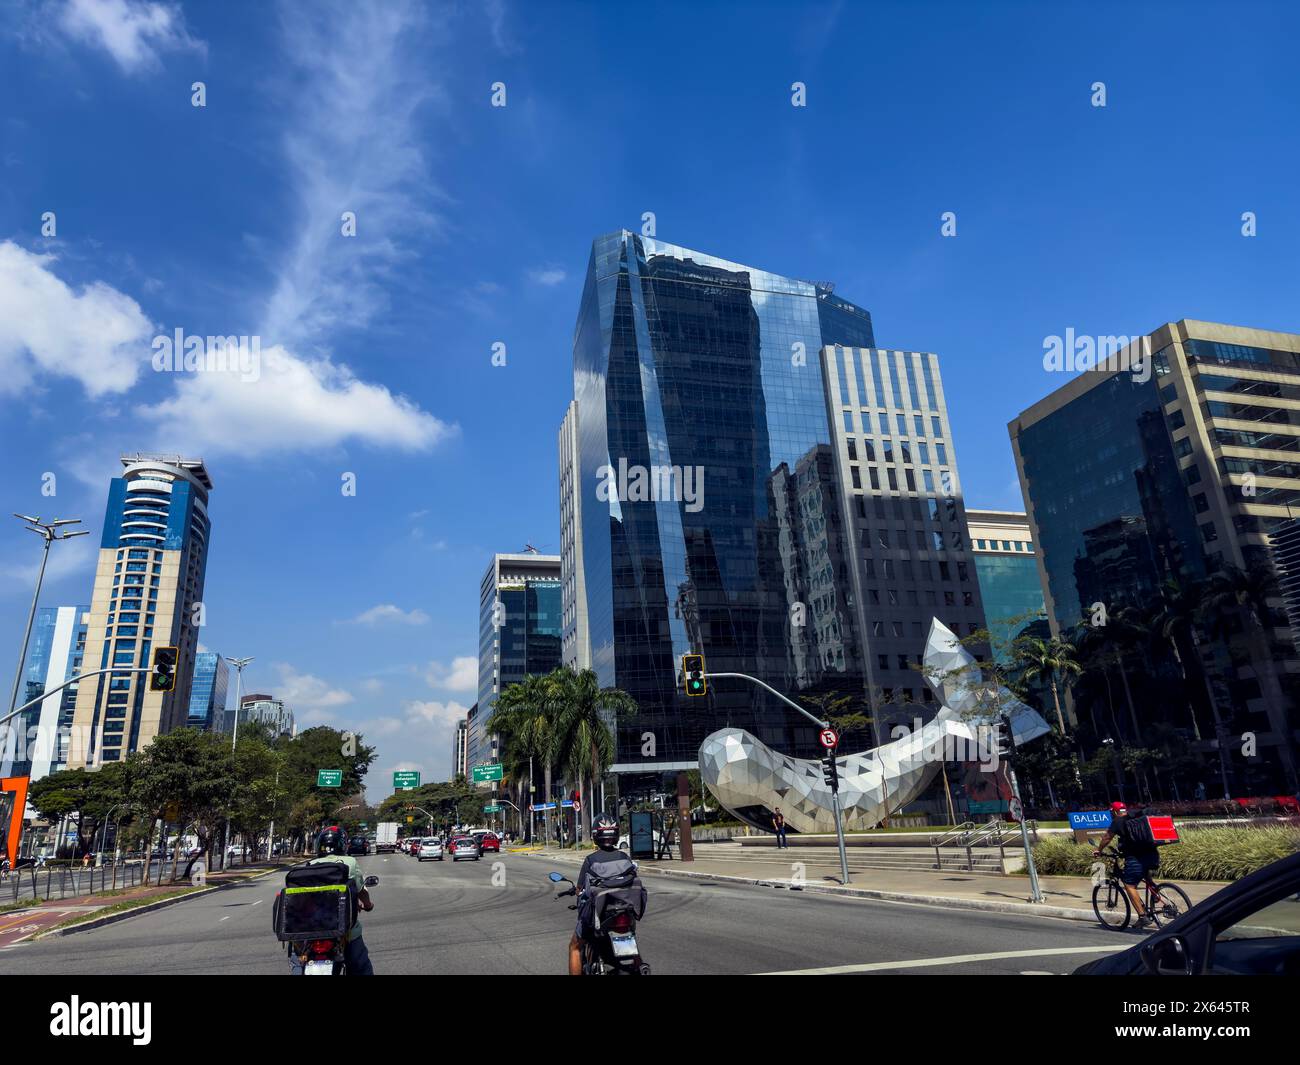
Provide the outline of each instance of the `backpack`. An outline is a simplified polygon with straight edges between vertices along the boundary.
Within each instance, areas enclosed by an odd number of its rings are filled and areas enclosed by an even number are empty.
[[[285,886],[276,898],[272,913],[274,932],[283,943],[309,939],[330,939],[345,936],[356,921],[359,902],[348,864],[341,862],[303,863],[292,867],[285,874]]]
[[[648,899],[648,893],[637,876],[637,866],[622,852],[616,852],[608,857],[593,862],[589,868],[590,876],[587,888],[587,898],[583,916],[592,927],[599,927],[607,911],[614,909],[628,909],[639,920],[643,917]]]

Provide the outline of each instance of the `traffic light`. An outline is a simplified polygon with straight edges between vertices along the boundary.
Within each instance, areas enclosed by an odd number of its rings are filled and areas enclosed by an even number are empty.
[[[702,696],[706,694],[707,688],[704,659],[702,655],[690,654],[682,656],[682,667],[685,684],[685,691],[688,696]]]
[[[828,752],[821,760],[824,780],[834,794],[838,792],[838,769],[835,756],[832,752]]]
[[[995,736],[996,750],[999,758],[1005,761],[1010,760],[1014,752],[1014,741],[1011,724],[1010,715],[1004,714],[998,718]]]
[[[173,646],[154,647],[152,659],[152,672],[150,678],[150,690],[156,692],[170,692],[175,690],[176,680],[176,671],[178,659],[178,648]]]

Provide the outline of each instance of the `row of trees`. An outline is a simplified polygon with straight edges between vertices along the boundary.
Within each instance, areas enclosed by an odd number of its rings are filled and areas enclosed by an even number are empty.
[[[76,838],[70,855],[85,855],[103,846],[113,825],[117,850],[150,849],[165,842],[169,830],[177,835],[173,866],[179,862],[180,836],[194,834],[204,857],[220,846],[228,819],[232,834],[257,854],[267,849],[269,824],[276,822],[277,834],[303,844],[319,827],[359,801],[343,798],[361,794],[363,779],[376,754],[357,736],[326,727],[311,728],[292,738],[276,736],[256,722],[242,726],[234,750],[226,736],[185,727],[159,736],[148,746],[119,763],[109,763],[96,770],[72,769],[51,774],[32,783],[28,799],[35,810],[53,825],[66,822]],[[317,771],[322,768],[343,770],[343,788],[317,788]]]
[[[1110,614],[1100,609],[1054,639],[1019,639],[1012,647],[1009,681],[1032,700],[1040,688],[1062,734],[1067,732],[1062,700],[1069,690],[1080,727],[1094,743],[1110,737],[1118,746],[1121,758],[1137,765],[1162,763],[1174,771],[1173,780],[1213,776],[1225,790],[1268,786],[1267,775],[1235,758],[1229,738],[1259,727],[1245,715],[1246,699],[1260,699],[1267,714],[1269,730],[1285,740],[1277,748],[1282,773],[1272,786],[1297,787],[1289,717],[1297,693],[1285,690],[1273,662],[1295,652],[1291,647],[1274,646],[1272,629],[1282,622],[1273,606],[1279,595],[1275,577],[1267,568],[1243,569],[1227,566],[1201,582],[1166,582],[1158,598],[1144,605],[1124,605]],[[1256,685],[1238,678],[1234,689],[1221,679],[1227,664],[1251,665]],[[1213,739],[1218,753],[1211,765],[1190,750],[1190,744]],[[1220,668],[1206,668],[1218,656]]]
[[[636,701],[618,688],[601,688],[594,670],[560,667],[546,674],[531,675],[501,691],[486,728],[500,736],[501,760],[504,768],[503,787],[515,793],[517,805],[524,810],[529,801],[527,790],[535,772],[541,774],[547,799],[551,798],[553,779],[557,772],[574,781],[587,800],[583,805],[583,822],[590,831],[592,809],[598,785],[615,754],[614,722],[637,713]]]

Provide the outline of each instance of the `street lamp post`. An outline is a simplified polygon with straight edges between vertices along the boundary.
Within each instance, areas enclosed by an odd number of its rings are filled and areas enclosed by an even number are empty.
[[[23,639],[9,707],[11,712],[16,708],[23,668],[38,603],[51,543],[89,534],[89,530],[67,531],[64,526],[80,523],[81,519],[56,519],[49,522],[42,522],[39,517],[32,517],[14,513],[14,516],[27,523],[26,528],[42,537],[44,541],[42,558],[35,590]]]
[[[244,669],[253,659],[252,657],[236,658],[227,657],[226,661],[235,667],[237,674],[237,693],[232,733],[232,756],[235,750],[242,697],[242,674]],[[228,816],[226,822],[221,863],[222,870],[226,869],[227,855],[230,844],[230,820]]]

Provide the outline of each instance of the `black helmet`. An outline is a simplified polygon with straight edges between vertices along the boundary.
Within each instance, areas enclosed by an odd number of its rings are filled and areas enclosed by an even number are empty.
[[[317,844],[317,856],[321,857],[332,854],[337,855],[345,855],[347,848],[347,835],[340,826],[332,826],[323,830],[318,837]]]
[[[592,837],[597,846],[603,849],[615,849],[619,836],[619,829],[617,820],[612,816],[606,813],[601,813],[594,818],[592,826]]]

